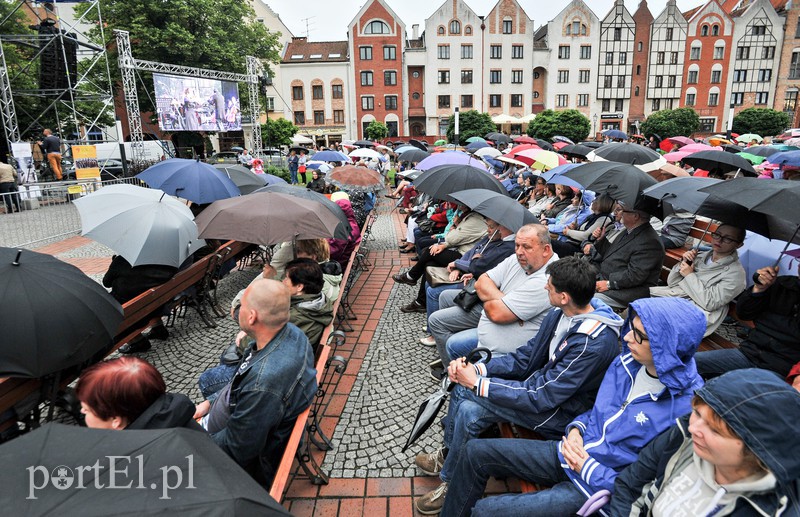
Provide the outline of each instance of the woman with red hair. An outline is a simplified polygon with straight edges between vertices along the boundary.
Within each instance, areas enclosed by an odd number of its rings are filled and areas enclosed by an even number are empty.
[[[201,430],[200,426],[192,419],[196,407],[185,395],[167,393],[164,379],[158,370],[149,363],[137,357],[125,356],[95,364],[83,372],[76,386],[76,395],[81,404],[81,411],[85,416],[87,427],[119,430],[126,429],[161,429],[177,427],[184,427]]]

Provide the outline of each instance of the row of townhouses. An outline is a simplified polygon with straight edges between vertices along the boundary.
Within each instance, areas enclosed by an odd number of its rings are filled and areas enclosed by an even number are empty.
[[[730,115],[750,106],[787,111],[797,126],[797,99],[800,86],[800,5],[791,0],[712,0],[683,13],[669,0],[662,12],[652,15],[645,0],[632,13],[618,0],[602,20],[581,0],[572,0],[555,18],[536,27],[518,0],[500,0],[486,16],[475,13],[464,0],[447,0],[420,25],[413,24],[410,31],[385,0],[368,0],[349,23],[347,41],[317,42],[293,36],[273,11],[256,0],[256,12],[269,29],[281,32],[284,48],[267,96],[270,116],[290,119],[305,133],[323,144],[348,138],[363,138],[365,128],[373,119],[386,123],[392,137],[435,137],[443,134],[455,107],[487,112],[509,132],[518,132],[543,109],[577,109],[590,119],[596,131],[613,128],[637,133],[640,123],[655,111],[690,106],[699,113],[702,133],[724,132]]]

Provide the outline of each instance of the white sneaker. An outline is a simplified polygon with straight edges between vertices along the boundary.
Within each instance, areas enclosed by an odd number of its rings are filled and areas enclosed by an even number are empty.
[[[436,342],[432,335],[428,335],[424,337],[419,339],[419,341],[422,345],[431,347],[436,346]]]

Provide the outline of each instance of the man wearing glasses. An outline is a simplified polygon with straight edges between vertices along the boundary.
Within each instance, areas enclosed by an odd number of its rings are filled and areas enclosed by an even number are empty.
[[[601,233],[595,244],[584,243],[584,253],[590,255],[590,259],[598,272],[598,279],[596,283],[596,297],[615,309],[624,309],[633,300],[649,297],[649,288],[656,286],[665,254],[663,246],[657,233],[649,223],[650,216],[644,211],[629,209],[619,202],[614,214],[619,219],[623,227],[615,236],[612,242]]]
[[[731,225],[723,224],[712,234],[712,250],[700,252],[695,248],[684,253],[681,261],[672,268],[668,278],[667,286],[650,287],[651,297],[680,297],[689,299],[705,313],[707,320],[706,336],[714,332],[727,315],[730,302],[746,288],[746,273],[739,260],[738,250],[744,242],[745,230]]]

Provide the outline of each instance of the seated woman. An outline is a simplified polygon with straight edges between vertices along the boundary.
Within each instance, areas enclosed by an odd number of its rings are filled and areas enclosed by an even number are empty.
[[[330,247],[326,239],[302,239],[296,241],[293,248],[291,242],[285,242],[280,245],[273,255],[269,264],[264,266],[263,277],[284,280],[286,264],[295,258],[310,258],[319,263],[323,270],[324,282],[323,292],[329,298],[334,300],[338,298],[342,274],[342,269],[339,263],[331,260],[330,253]],[[236,296],[231,303],[233,311],[238,307],[244,288]],[[251,283],[255,282],[256,278]]]
[[[548,205],[555,202],[556,198],[557,198],[554,184],[548,184],[545,179],[540,176],[535,181],[533,194],[529,200],[529,210],[535,217],[540,218],[542,213]]]
[[[575,194],[571,187],[557,184],[555,189],[556,191],[556,199],[543,210],[540,217],[545,218],[555,218],[559,213],[570,205]]]
[[[591,202],[591,214],[581,223],[574,226],[570,225],[563,227],[561,231],[561,236],[556,240],[551,241],[553,249],[561,258],[572,255],[581,251],[580,246],[582,242],[588,240],[595,230],[607,227],[615,222],[612,213],[614,204],[614,200],[606,194],[602,194]]]
[[[324,282],[322,268],[312,258],[298,258],[286,264],[286,272],[283,282],[291,291],[290,312],[290,322],[300,328],[307,336],[312,347],[317,347],[325,328],[333,319],[333,304],[336,300],[327,298],[322,292]],[[235,339],[236,350],[226,351],[220,364],[202,373],[198,381],[198,386],[204,398],[208,398],[229,383],[236,371],[244,350],[250,345],[250,338],[240,331]],[[276,279],[268,270],[269,266],[265,266],[264,278]],[[235,307],[232,311],[234,319],[238,321]]]
[[[318,169],[312,169],[312,180],[306,186],[306,188],[319,193],[325,193],[326,185],[325,180],[321,177]]]
[[[573,224],[582,224],[591,214],[590,204],[594,201],[595,194],[590,191],[577,191],[574,195],[570,206],[563,210],[554,218],[542,218],[541,223],[547,225],[551,235],[557,235],[562,233],[565,228]]]
[[[75,388],[76,395],[81,404],[81,411],[84,415],[87,427],[119,430],[126,429],[161,429],[179,427],[202,430],[192,417],[195,412],[195,406],[189,398],[182,394],[167,393],[165,381],[157,369],[149,363],[137,357],[120,357],[95,364],[82,372]]]
[[[800,460],[796,447],[797,423],[800,419],[800,397],[793,388],[772,372],[759,369],[742,369],[729,372],[711,381],[696,392],[691,413],[678,420],[677,424],[663,433],[642,450],[638,459],[616,479],[610,514],[615,515],[798,515]]]

